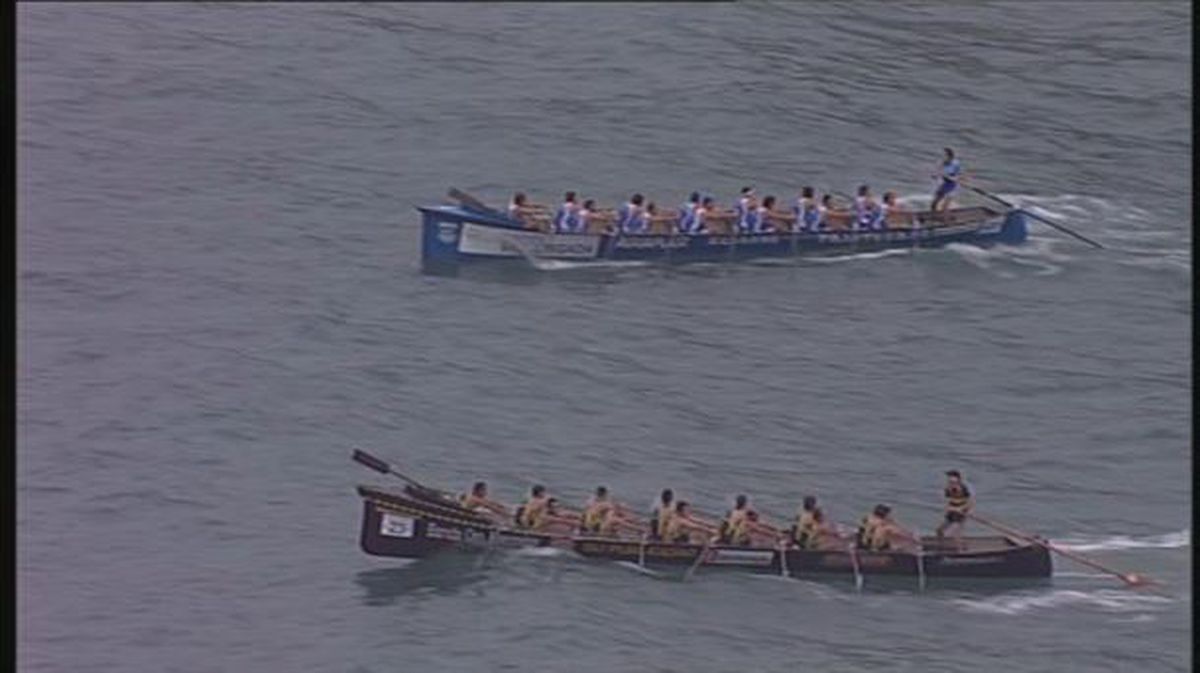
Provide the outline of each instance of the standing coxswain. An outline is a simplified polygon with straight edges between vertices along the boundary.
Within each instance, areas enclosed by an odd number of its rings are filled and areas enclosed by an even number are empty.
[[[948,208],[951,202],[951,195],[965,178],[960,160],[956,158],[954,151],[947,146],[944,150],[944,156],[939,173],[932,176],[936,179],[940,177],[941,181],[936,191],[929,210],[936,212]]]
[[[947,481],[943,493],[945,501],[944,519],[936,529],[935,534],[938,538],[942,538],[949,529],[953,529],[953,537],[957,547],[962,548],[962,531],[965,525],[965,521],[974,505],[973,495],[958,470],[953,469],[946,472]]]

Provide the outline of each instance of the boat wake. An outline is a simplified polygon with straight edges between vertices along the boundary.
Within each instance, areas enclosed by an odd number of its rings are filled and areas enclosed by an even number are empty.
[[[596,270],[600,269],[633,268],[650,266],[650,262],[638,260],[612,260],[580,261],[534,258],[527,258],[534,267],[540,271]]]
[[[1035,594],[1009,594],[978,599],[954,599],[954,603],[963,609],[972,612],[1010,616],[1018,615],[1037,610],[1065,607],[1094,607],[1106,612],[1121,613],[1144,613],[1162,608],[1174,602],[1173,599],[1158,595],[1140,593],[1124,589],[1104,589],[1089,591],[1063,589]]]
[[[1190,546],[1190,531],[1186,529],[1180,531],[1158,535],[1136,537],[1126,536],[1092,537],[1070,537],[1053,540],[1056,545],[1065,549],[1081,552],[1108,550],[1148,549],[1167,549],[1184,548]]]
[[[521,547],[514,551],[515,555],[520,556],[540,558],[557,558],[571,555],[570,551],[565,549],[554,547]]]
[[[809,257],[804,259],[805,263],[827,264],[877,259],[888,257],[906,255],[912,254],[912,248],[894,248],[879,251],[848,254],[844,255],[818,256]]]

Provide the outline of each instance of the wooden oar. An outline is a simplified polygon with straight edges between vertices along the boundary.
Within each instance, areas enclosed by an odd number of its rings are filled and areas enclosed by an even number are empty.
[[[453,494],[426,486],[406,475],[396,470],[386,462],[362,450],[355,449],[352,455],[353,460],[371,469],[384,474],[389,474],[398,478],[418,489],[436,495],[457,505],[457,500]]]
[[[967,516],[1004,534],[1038,545],[1072,560],[1114,576],[1120,579],[1131,587],[1145,586],[1155,584],[1153,580],[1135,573],[1125,573],[1109,567],[1082,555],[1059,547],[1044,539],[1012,528],[1008,526],[973,513],[967,513]]]
[[[1104,249],[1103,245],[1074,231],[1067,227],[1048,218],[1038,215],[1027,210],[1023,210],[1029,216],[1091,245],[1097,248]],[[969,189],[994,200],[1010,209],[1017,209],[1016,205],[993,194],[980,188],[970,185],[964,185]]]
[[[496,210],[486,205],[481,201],[461,190],[451,187],[448,192],[448,196],[457,201],[466,208],[498,217],[507,219],[507,215]]]

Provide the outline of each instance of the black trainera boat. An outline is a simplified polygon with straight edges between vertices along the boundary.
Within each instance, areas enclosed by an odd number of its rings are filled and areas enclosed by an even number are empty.
[[[946,546],[952,542],[924,537],[921,554],[856,550],[812,550],[670,543],[661,541],[620,538],[551,535],[500,526],[429,489],[408,485],[402,494],[366,486],[358,486],[363,505],[360,545],[367,554],[399,558],[422,558],[446,551],[498,547],[554,546],[569,549],[584,557],[637,563],[642,566],[717,566],[793,576],[824,574],[906,576],[916,578],[1046,578],[1052,574],[1050,552],[1043,546],[1006,537],[963,537],[963,551]]]

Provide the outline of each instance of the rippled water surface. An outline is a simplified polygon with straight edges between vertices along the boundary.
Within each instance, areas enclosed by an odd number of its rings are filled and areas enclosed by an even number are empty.
[[[19,230],[18,665],[22,671],[734,671],[1129,671],[1189,671],[1190,587],[1190,7],[1184,2],[877,4],[22,4],[18,9]],[[936,524],[941,471],[965,470],[985,511],[1113,566],[1158,578],[1159,592],[1131,592],[1093,569],[1059,561],[1052,583],[932,587],[755,577],[701,570],[686,583],[557,553],[519,553],[407,563],[365,556],[357,547],[358,483],[387,483],[348,460],[352,447],[367,448],[431,483],[457,489],[480,477],[511,501],[535,479],[574,501],[599,482],[639,508],[668,484],[710,512],[743,490],[776,519],[813,491],[847,524],[878,500],[895,503],[901,521],[927,532]],[[670,205],[695,188],[730,197],[744,184],[788,196],[803,182],[847,192],[861,181],[923,200],[942,145],[956,146],[979,184],[1106,244],[1098,251],[1037,224],[1028,244],[733,266],[512,269],[484,277],[421,276],[414,204],[437,203],[452,184],[497,204],[518,188],[545,202],[572,188],[609,205],[635,189]]]

